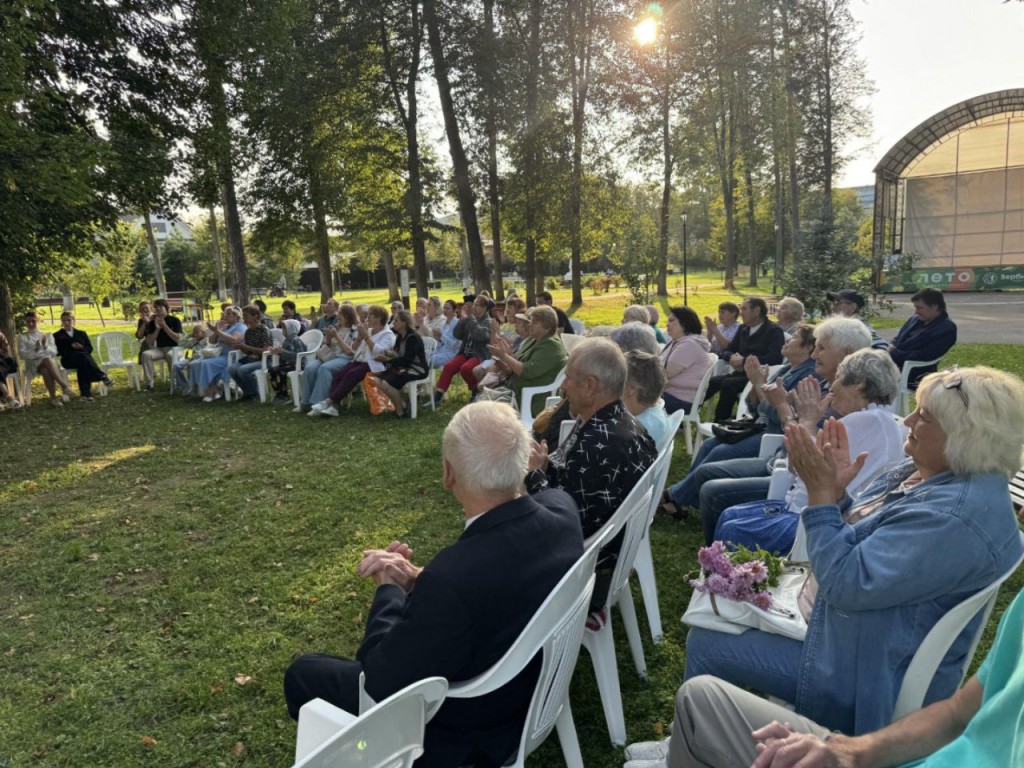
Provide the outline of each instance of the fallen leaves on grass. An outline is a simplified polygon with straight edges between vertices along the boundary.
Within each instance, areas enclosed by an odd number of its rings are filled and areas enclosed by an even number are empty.
[[[253,678],[249,675],[239,673],[234,676],[234,682],[240,686],[243,686],[251,682]]]
[[[143,735],[141,739],[141,744],[146,747],[152,748],[156,747],[158,742],[152,737],[147,735]]]
[[[240,758],[245,756],[246,752],[246,748],[245,744],[241,741],[237,741],[233,746],[232,751],[233,755]]]

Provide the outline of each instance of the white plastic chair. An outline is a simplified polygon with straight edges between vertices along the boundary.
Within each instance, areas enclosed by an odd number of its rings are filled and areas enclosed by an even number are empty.
[[[1009,488],[1012,502],[1016,509],[1024,509],[1024,467],[1010,479]]]
[[[521,421],[528,429],[531,428],[534,420],[532,413],[532,403],[534,396],[545,395],[552,395],[558,391],[565,379],[565,369],[563,368],[558,374],[551,384],[533,387],[524,387],[521,391],[520,403],[521,417]]]
[[[893,720],[898,719],[922,707],[926,693],[936,673],[948,650],[974,617],[981,612],[982,616],[962,664],[961,682],[967,672],[993,608],[999,589],[1003,582],[1013,574],[1024,560],[1023,555],[1009,570],[991,584],[960,603],[945,614],[928,633],[915,654],[905,674],[895,706]]]
[[[612,608],[617,605],[622,616],[637,674],[646,678],[646,668],[635,608],[629,585],[629,580],[640,544],[647,527],[652,498],[653,466],[651,466],[596,537],[609,541],[623,529],[623,538],[604,607],[606,620],[599,630],[584,630],[583,645],[591,655],[611,742],[616,745],[624,745],[626,736],[624,715],[612,629]]]
[[[740,394],[736,416],[737,419],[752,415],[752,413],[747,403],[747,398],[752,390],[752,385],[749,381]],[[714,423],[710,422],[701,422],[698,427],[698,442],[698,448],[704,439],[713,436],[712,424]],[[783,367],[781,365],[768,366],[768,377],[770,377]]]
[[[703,440],[701,432],[701,420],[700,411],[705,401],[710,380],[713,376],[718,358],[714,353],[706,353],[710,364],[695,393],[691,407],[682,419],[681,428],[683,430],[687,453],[692,456],[700,446]],[[696,434],[695,437],[691,437],[691,424]]]
[[[298,408],[301,403],[302,379],[307,362],[312,359],[323,345],[324,335],[322,331],[315,329],[311,329],[301,334],[300,338],[306,347],[306,351],[297,355],[295,370],[288,373],[287,377],[291,390],[294,407]]]
[[[311,700],[300,709],[296,745],[295,768],[345,768],[349,766],[363,768],[409,768],[423,752],[425,726],[441,706],[448,688],[446,680],[441,677],[431,677],[417,682],[397,692],[358,717],[319,699]]]
[[[111,369],[118,368],[125,369],[130,383],[139,392],[141,388],[138,367],[139,350],[137,340],[128,333],[112,331],[98,334],[96,338],[96,348],[101,370],[108,375]]]
[[[432,359],[437,347],[437,340],[432,337],[423,337],[425,359],[427,360],[428,372],[425,378],[409,382],[405,387],[405,392],[409,405],[411,419],[417,419],[419,388],[424,387],[427,391],[431,410],[437,409],[434,400],[436,370],[432,367]]]
[[[518,752],[504,763],[506,768],[523,768],[526,759],[556,727],[567,768],[584,768],[568,696],[568,690],[578,657],[588,608],[594,588],[594,572],[599,550],[614,534],[606,527],[589,541],[583,554],[562,578],[503,657],[484,673],[470,680],[449,685],[448,698],[477,698],[493,692],[513,680],[541,651],[542,662],[537,684],[530,702]],[[361,710],[372,702],[360,686]]]
[[[584,335],[586,328],[584,323],[580,320],[573,318],[572,317],[569,321],[574,331],[574,335]]]
[[[241,351],[237,349],[233,349],[227,354],[226,365],[222,380],[223,394],[225,402],[230,402],[232,399],[232,395],[235,384],[229,372],[232,366],[238,364],[241,356]]]
[[[14,373],[6,375],[6,385],[8,392],[24,404],[27,405],[24,401],[21,391],[20,376]]]
[[[570,354],[575,347],[584,341],[588,337],[578,334],[564,334],[559,336],[565,349],[567,354]]]
[[[654,643],[661,643],[664,634],[662,626],[650,539],[650,527],[665,486],[674,450],[674,442],[671,438],[675,433],[684,415],[682,411],[677,411],[669,417],[670,428],[667,433],[670,437],[660,449],[653,470],[652,489],[652,494],[647,523],[637,553],[634,565],[643,598],[650,631]]]
[[[900,391],[899,402],[899,415],[906,416],[910,414],[910,399],[912,394],[914,394],[914,390],[910,388],[910,380],[913,371],[918,368],[928,366],[937,366],[941,360],[940,358],[928,361],[921,361],[909,360],[905,361],[902,367],[901,376],[899,387]]]

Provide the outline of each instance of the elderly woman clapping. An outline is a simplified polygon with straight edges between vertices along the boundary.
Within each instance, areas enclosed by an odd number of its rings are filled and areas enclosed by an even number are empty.
[[[878,478],[853,501],[845,490],[868,456],[851,454],[843,424],[830,421],[816,442],[800,425],[787,426],[786,439],[791,464],[807,488],[808,504],[801,514],[814,579],[806,584],[799,603],[809,626],[803,642],[752,629],[738,636],[693,628],[687,638],[686,678],[708,673],[794,703],[797,713],[849,734],[861,734],[889,723],[908,663],[934,624],[954,606],[1007,573],[1024,551],[1024,542],[1010,500],[1007,480],[1019,469],[1024,438],[1024,384],[1014,376],[988,368],[949,369],[926,376],[917,392],[917,408],[905,421],[909,434],[904,447],[909,460]],[[925,704],[950,696],[960,683],[963,662],[977,623],[955,640],[929,687]]]
[[[521,400],[523,387],[543,386],[552,383],[565,366],[567,354],[561,341],[556,334],[558,326],[557,315],[551,307],[538,306],[527,311],[529,335],[520,347],[517,353],[513,355],[511,345],[506,339],[499,337],[489,348],[491,353],[511,374],[507,384],[514,394],[518,404]],[[544,407],[543,398],[535,398],[535,402],[530,405],[532,414],[536,416]]]

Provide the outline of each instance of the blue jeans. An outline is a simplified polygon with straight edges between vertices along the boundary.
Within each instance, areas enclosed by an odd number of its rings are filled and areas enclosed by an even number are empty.
[[[349,356],[342,355],[323,362],[317,359],[307,360],[303,370],[301,381],[302,389],[300,402],[305,405],[310,405],[322,402],[329,394],[334,373],[342,368],[352,360]]]
[[[749,687],[791,703],[796,701],[797,681],[803,647],[803,642],[751,628],[739,636],[698,628],[691,628],[687,636],[685,652],[686,665],[684,679],[688,680],[702,674],[712,675],[739,686]]]
[[[262,361],[258,361],[229,366],[229,373],[241,390],[245,395],[254,396],[258,394],[258,387],[254,373],[262,367]]]
[[[760,448],[761,434],[749,437],[735,444],[722,443],[715,438],[705,440],[691,463],[688,473],[684,478],[669,488],[668,494],[678,506],[698,507],[701,488],[706,480],[723,475],[700,476],[699,470],[707,464],[724,462],[730,460],[756,458]]]
[[[771,480],[767,467],[768,461],[759,457],[716,462],[706,462],[683,481],[669,490],[670,497],[677,506],[700,507],[706,542],[708,546],[714,539],[714,533],[718,518],[724,510],[733,505],[766,498]],[[698,489],[695,495],[684,497],[676,491],[687,483]]]
[[[662,392],[662,398],[664,402],[666,413],[671,414],[677,411],[682,410],[687,413],[691,410],[692,403],[684,401],[666,392]]]

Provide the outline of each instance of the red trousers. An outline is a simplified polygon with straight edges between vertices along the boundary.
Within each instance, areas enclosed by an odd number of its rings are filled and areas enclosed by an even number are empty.
[[[477,383],[472,370],[482,362],[477,357],[467,357],[460,354],[452,358],[443,368],[436,386],[441,391],[447,391],[455,374],[459,372],[471,391],[476,389]]]

